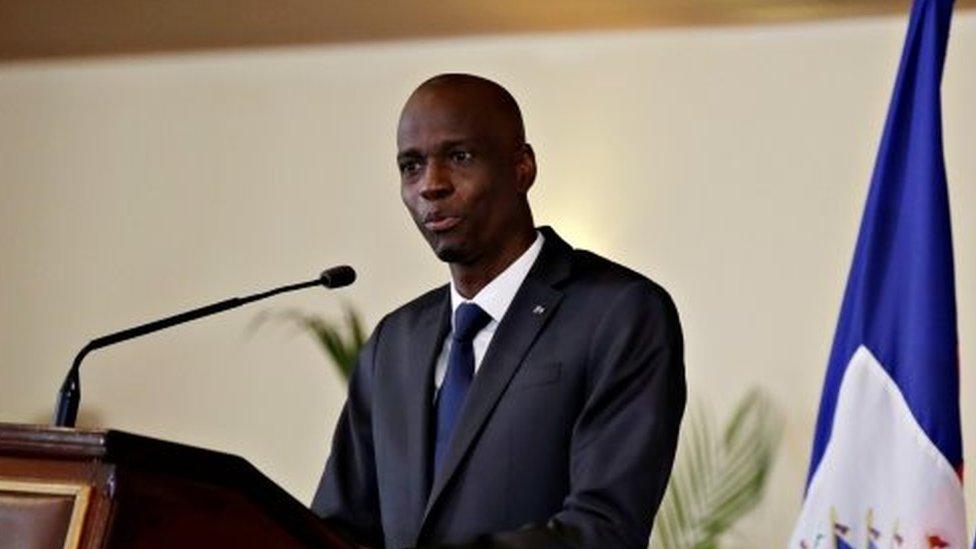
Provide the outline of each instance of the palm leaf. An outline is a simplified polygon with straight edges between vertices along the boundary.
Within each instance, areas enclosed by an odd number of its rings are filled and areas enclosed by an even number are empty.
[[[768,397],[758,389],[752,389],[738,403],[720,438],[715,435],[715,422],[711,413],[700,402],[692,408],[681,435],[672,477],[656,518],[650,546],[656,549],[709,549],[719,547],[723,534],[727,533],[737,520],[758,504],[762,497],[781,431],[781,419]]]
[[[345,380],[349,379],[360,351],[365,343],[366,337],[360,314],[353,307],[346,305],[342,321],[338,322],[327,319],[318,315],[292,309],[282,311],[264,312],[255,319],[255,324],[259,325],[271,319],[287,321],[311,335]]]

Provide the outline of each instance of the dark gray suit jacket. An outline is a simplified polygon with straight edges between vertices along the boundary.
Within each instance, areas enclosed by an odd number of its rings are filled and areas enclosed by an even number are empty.
[[[351,383],[348,399],[335,432],[332,451],[312,505],[312,509],[365,545],[394,548],[461,542],[480,547],[579,547],[607,549],[646,547],[653,519],[669,477],[686,397],[682,336],[675,306],[666,292],[645,277],[591,253],[572,249],[550,229],[544,227],[545,243],[539,257],[499,325],[468,394],[443,466],[436,476],[431,474],[434,364],[450,326],[450,299],[448,286],[429,292],[386,316],[376,328],[361,355]]]

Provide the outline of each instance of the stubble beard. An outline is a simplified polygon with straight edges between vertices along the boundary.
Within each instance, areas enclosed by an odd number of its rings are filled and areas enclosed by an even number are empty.
[[[448,263],[459,263],[463,258],[463,254],[461,250],[456,247],[448,245],[440,249],[439,250],[432,241],[431,245],[436,257],[443,262]]]

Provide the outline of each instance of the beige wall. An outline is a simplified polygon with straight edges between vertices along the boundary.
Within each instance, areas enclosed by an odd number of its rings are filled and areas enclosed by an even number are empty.
[[[88,339],[128,325],[232,295],[313,275],[323,266],[348,262],[361,272],[356,286],[334,295],[313,291],[226,314],[92,355],[83,371],[83,423],[118,428],[242,454],[303,501],[311,499],[342,398],[342,385],[311,340],[282,326],[247,331],[259,310],[293,307],[336,314],[342,298],[357,304],[373,323],[383,312],[447,278],[401,210],[394,166],[393,128],[399,107],[412,86],[440,71],[471,71],[497,78],[520,98],[539,157],[540,177],[532,194],[539,222],[555,225],[568,239],[642,271],[671,289],[685,324],[690,393],[723,411],[750,386],[760,385],[772,392],[786,417],[786,431],[767,500],[742,526],[739,546],[783,545],[798,507],[827,354],[901,44],[904,19],[880,18],[821,24],[517,37],[4,65],[0,73],[0,421],[45,421],[71,355]],[[967,456],[976,455],[976,295],[973,291],[976,214],[976,112],[971,103],[976,94],[976,15],[962,12],[956,18],[944,83],[947,157],[955,228]]]

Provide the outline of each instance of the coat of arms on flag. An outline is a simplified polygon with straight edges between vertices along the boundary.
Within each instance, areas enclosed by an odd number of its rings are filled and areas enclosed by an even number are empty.
[[[862,221],[827,370],[815,434],[805,498],[789,547],[794,548],[917,548],[968,547],[961,480],[962,452],[954,275],[947,186],[942,145],[940,85],[951,18],[952,0],[916,0],[912,9],[903,53]]]

